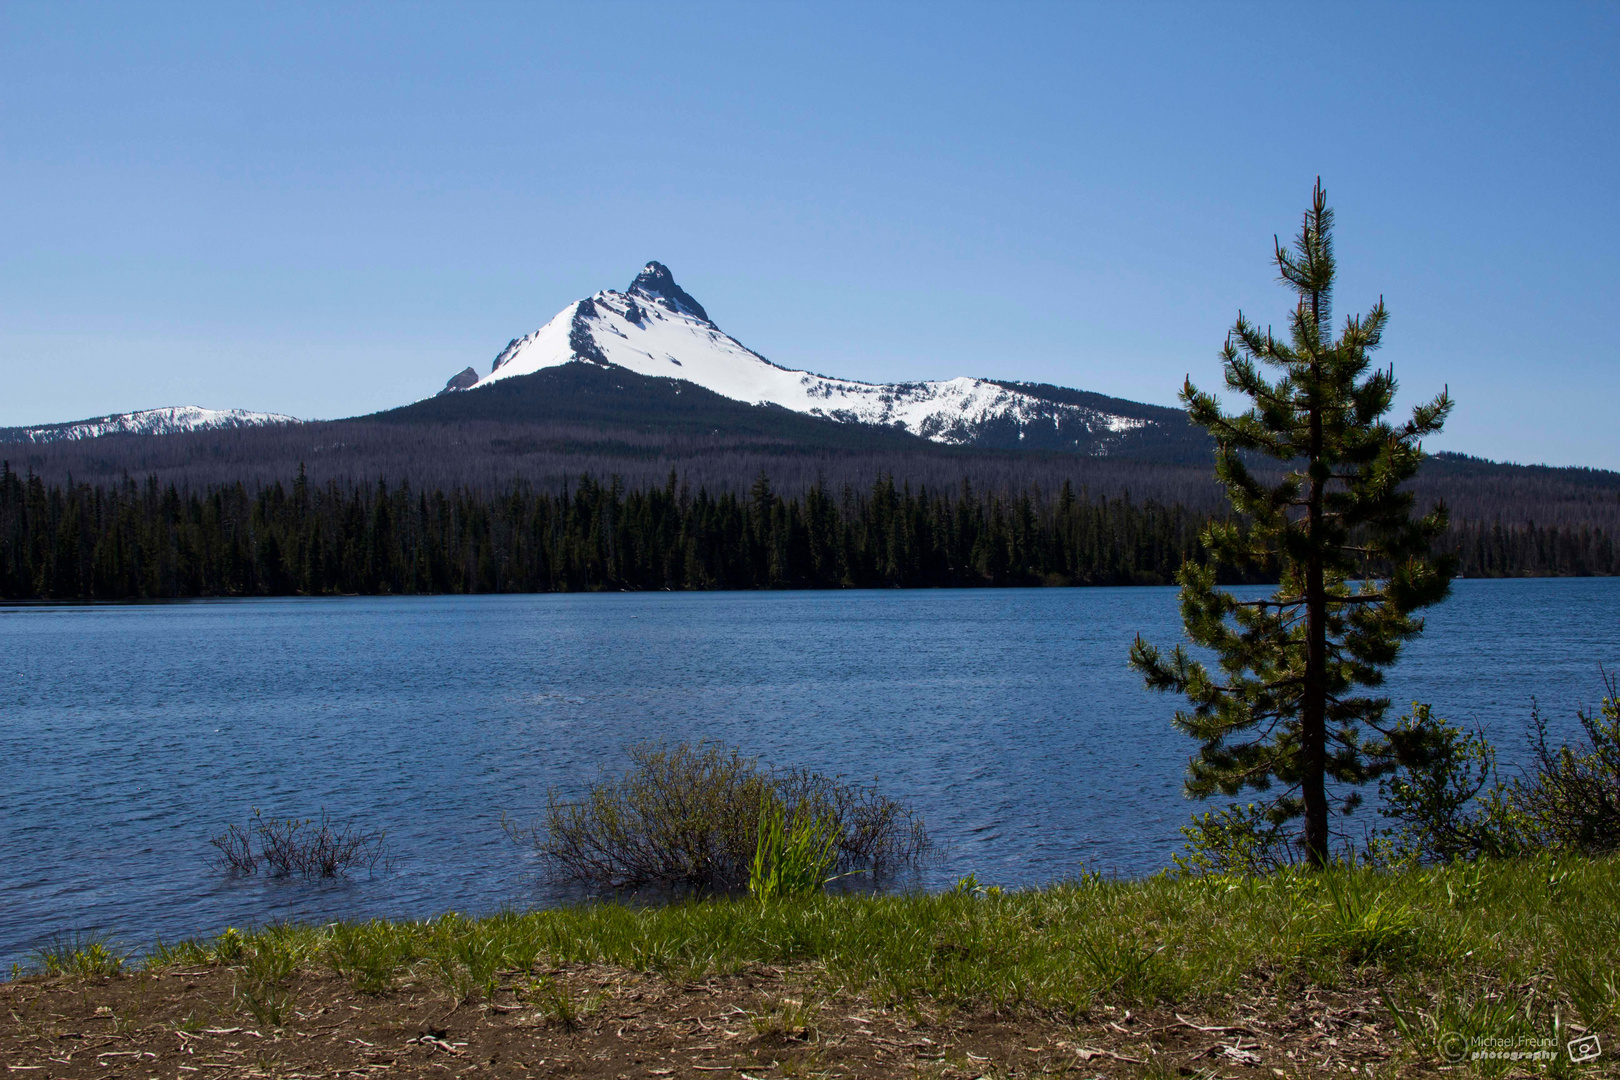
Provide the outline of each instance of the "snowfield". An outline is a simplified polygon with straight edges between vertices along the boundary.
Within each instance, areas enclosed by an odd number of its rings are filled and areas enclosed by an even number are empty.
[[[178,406],[104,416],[76,422],[22,428],[0,429],[0,442],[42,443],[88,439],[117,434],[168,434],[192,431],[228,429],[303,422],[291,416],[237,409],[214,410],[193,406]]]

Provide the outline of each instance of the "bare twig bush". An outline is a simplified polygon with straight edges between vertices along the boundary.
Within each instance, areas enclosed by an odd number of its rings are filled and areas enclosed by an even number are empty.
[[[1597,715],[1579,709],[1576,717],[1585,738],[1573,746],[1549,744],[1547,720],[1533,707],[1530,734],[1532,757],[1527,777],[1513,782],[1505,799],[1517,813],[1526,847],[1560,848],[1597,855],[1620,849],[1620,679],[1603,672],[1604,697]]]
[[[270,876],[310,879],[338,878],[362,867],[371,873],[388,858],[383,834],[335,822],[323,808],[318,819],[266,819],[257,808],[246,828],[234,824],[209,840],[218,852],[213,860],[218,869],[239,874],[255,874],[262,866]]]
[[[840,874],[865,873],[877,881],[922,860],[932,848],[923,821],[912,809],[871,789],[803,769],[773,772],[737,749],[706,742],[672,747],[648,742],[629,747],[630,767],[620,776],[604,775],[580,800],[570,801],[551,791],[542,819],[528,826],[506,823],[512,837],[533,846],[556,878],[598,888],[676,887],[703,892],[739,892],[747,887],[758,842],[761,806],[778,805],[789,824],[811,820],[827,822],[836,837],[837,855],[831,870]]]
[[[247,829],[232,823],[223,833],[211,837],[210,842],[218,851],[213,861],[220,869],[240,874],[254,874],[258,869],[259,857],[253,849],[251,841],[251,825]],[[256,819],[259,811],[254,811]]]

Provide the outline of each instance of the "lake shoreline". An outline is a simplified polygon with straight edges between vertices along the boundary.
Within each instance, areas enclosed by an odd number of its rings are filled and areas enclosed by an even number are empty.
[[[320,1073],[387,1067],[390,1075],[424,1076],[445,1068],[515,1076],[538,1070],[595,1076],[828,1071],[868,1077],[922,1066],[946,1075],[1081,1068],[1103,1073],[1170,1075],[1211,1065],[1426,1075],[1503,1047],[1564,1057],[1590,1034],[1612,1045],[1618,996],[1600,977],[1620,964],[1620,942],[1601,929],[1620,920],[1620,861],[1612,857],[1545,857],[1406,871],[1287,871],[1260,878],[1159,876],[1135,881],[1088,879],[1019,893],[965,886],[949,893],[890,897],[815,897],[766,905],[744,898],[636,910],[610,903],[476,919],[273,926],[165,946],[136,971],[103,954],[54,953],[55,972],[0,983],[0,1060],[66,1077],[165,1072],[207,1061]]]

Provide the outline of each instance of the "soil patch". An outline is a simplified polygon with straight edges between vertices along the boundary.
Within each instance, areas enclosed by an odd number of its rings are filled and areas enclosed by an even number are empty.
[[[372,997],[332,973],[301,972],[272,1000],[244,996],[239,972],[222,967],[87,978],[30,978],[0,985],[0,1058],[7,1080],[132,1077],[214,1080],[227,1077],[513,1077],[547,1075],[613,1078],[705,1077],[768,1080],[785,1077],[1182,1076],[1288,1077],[1417,1075],[1429,1071],[1398,1045],[1372,987],[1332,994],[1301,986],[1231,1004],[1222,1023],[1186,1012],[1097,1006],[1083,1016],[993,1015],[928,1006],[878,1007],[867,997],[816,994],[817,971],[761,967],[687,983],[605,966],[573,966],[507,979],[490,999],[457,1003],[435,985],[408,985]],[[264,1022],[267,1010],[278,1013],[280,1026]]]

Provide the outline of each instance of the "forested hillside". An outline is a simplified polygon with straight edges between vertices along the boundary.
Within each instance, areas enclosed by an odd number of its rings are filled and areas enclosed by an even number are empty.
[[[585,364],[568,365],[354,420],[0,446],[0,564],[0,598],[77,598],[689,588],[941,586],[1166,582],[1197,548],[1201,523],[1226,508],[1214,479],[1207,437],[1179,412],[1056,387],[1009,384],[1026,393],[1143,420],[1141,431],[1088,455],[1030,446],[1009,428],[1002,448],[944,446],[883,426],[849,424],[731,400],[689,383]],[[1620,473],[1521,466],[1440,454],[1424,463],[1412,486],[1421,508],[1443,499],[1453,510],[1452,545],[1468,575],[1616,573],[1612,538],[1620,533]]]
[[[409,484],[414,490],[464,490],[492,498],[519,484],[555,495],[582,474],[620,477],[627,491],[658,488],[673,469],[694,489],[745,496],[762,471],[780,494],[799,498],[815,487],[865,489],[877,475],[891,475],[898,485],[938,492],[969,483],[975,490],[1014,493],[1035,490],[1054,500],[1065,485],[1101,497],[1179,505],[1198,513],[1219,512],[1225,504],[1214,481],[1209,441],[1180,411],[1049,386],[1006,384],[1053,401],[1137,417],[1146,425],[1090,455],[1039,446],[1009,430],[1003,447],[949,447],[881,426],[843,424],[774,407],[746,405],[684,382],[573,363],[462,394],[447,395],[368,417],[260,428],[153,435],[119,435],[57,443],[0,445],[0,459],[51,484],[119,485],[127,475],[192,493],[241,482],[249,491],[292,482],[301,473],[315,485]],[[1553,526],[1620,533],[1620,474],[1599,470],[1507,465],[1450,454],[1426,460],[1413,485],[1421,505],[1444,499],[1457,519],[1503,524],[1507,529]]]
[[[858,489],[818,484],[783,498],[761,474],[746,492],[696,490],[672,473],[661,486],[628,488],[618,479],[579,478],[555,494],[522,484],[494,494],[471,488],[414,489],[410,485],[311,483],[306,476],[253,490],[240,482],[189,493],[157,482],[59,486],[0,467],[0,597],[8,599],[104,599],[354,593],[397,594],[597,590],[897,587],[1168,583],[1184,559],[1198,556],[1203,515],[1182,506],[1093,495],[1065,483],[1052,497],[1034,488],[1012,494],[965,485],[918,489],[884,476]],[[1596,528],[1524,527],[1462,522],[1446,537],[1467,575],[1615,574],[1620,568],[1613,534]]]
[[[630,489],[661,486],[673,469],[695,489],[745,494],[762,470],[780,493],[798,495],[817,485],[866,487],[877,474],[893,475],[898,483],[937,489],[969,482],[977,489],[1018,490],[1032,486],[1055,493],[1067,480],[1074,488],[1213,509],[1219,504],[1210,464],[1179,466],[1116,458],[1094,458],[1053,451],[1020,453],[940,447],[901,433],[876,432],[871,442],[847,446],[809,445],[764,435],[729,432],[672,433],[582,422],[530,423],[483,421],[409,425],[355,419],[285,429],[181,434],[158,437],[122,436],[43,446],[0,446],[0,457],[21,473],[33,472],[50,484],[118,485],[126,475],[193,492],[240,482],[252,490],[279,482],[289,487],[302,470],[313,484],[406,483],[418,490],[463,488],[493,495],[519,483],[556,494],[582,474],[620,477]]]
[[[900,434],[888,445],[817,447],[726,433],[678,436],[583,424],[510,424],[487,422],[413,426],[364,421],[342,421],[288,428],[146,436],[119,436],[44,446],[0,446],[0,456],[17,472],[38,474],[47,484],[119,485],[126,475],[193,492],[241,482],[250,490],[293,482],[302,469],[314,485],[375,483],[381,478],[419,490],[464,489],[494,496],[516,483],[556,494],[580,475],[619,476],[628,490],[657,487],[673,469],[693,488],[744,495],[763,470],[783,495],[798,496],[815,486],[865,488],[877,474],[892,475],[898,484],[938,491],[968,482],[977,490],[1007,492],[1037,489],[1054,498],[1064,484],[1102,496],[1181,505],[1204,514],[1222,509],[1211,464],[1181,465],[1053,452],[1015,452],[938,448]],[[1569,530],[1586,526],[1620,534],[1620,474],[1599,470],[1508,465],[1440,454],[1424,463],[1413,485],[1421,506],[1444,499],[1458,520],[1501,521],[1508,528],[1555,525]]]

